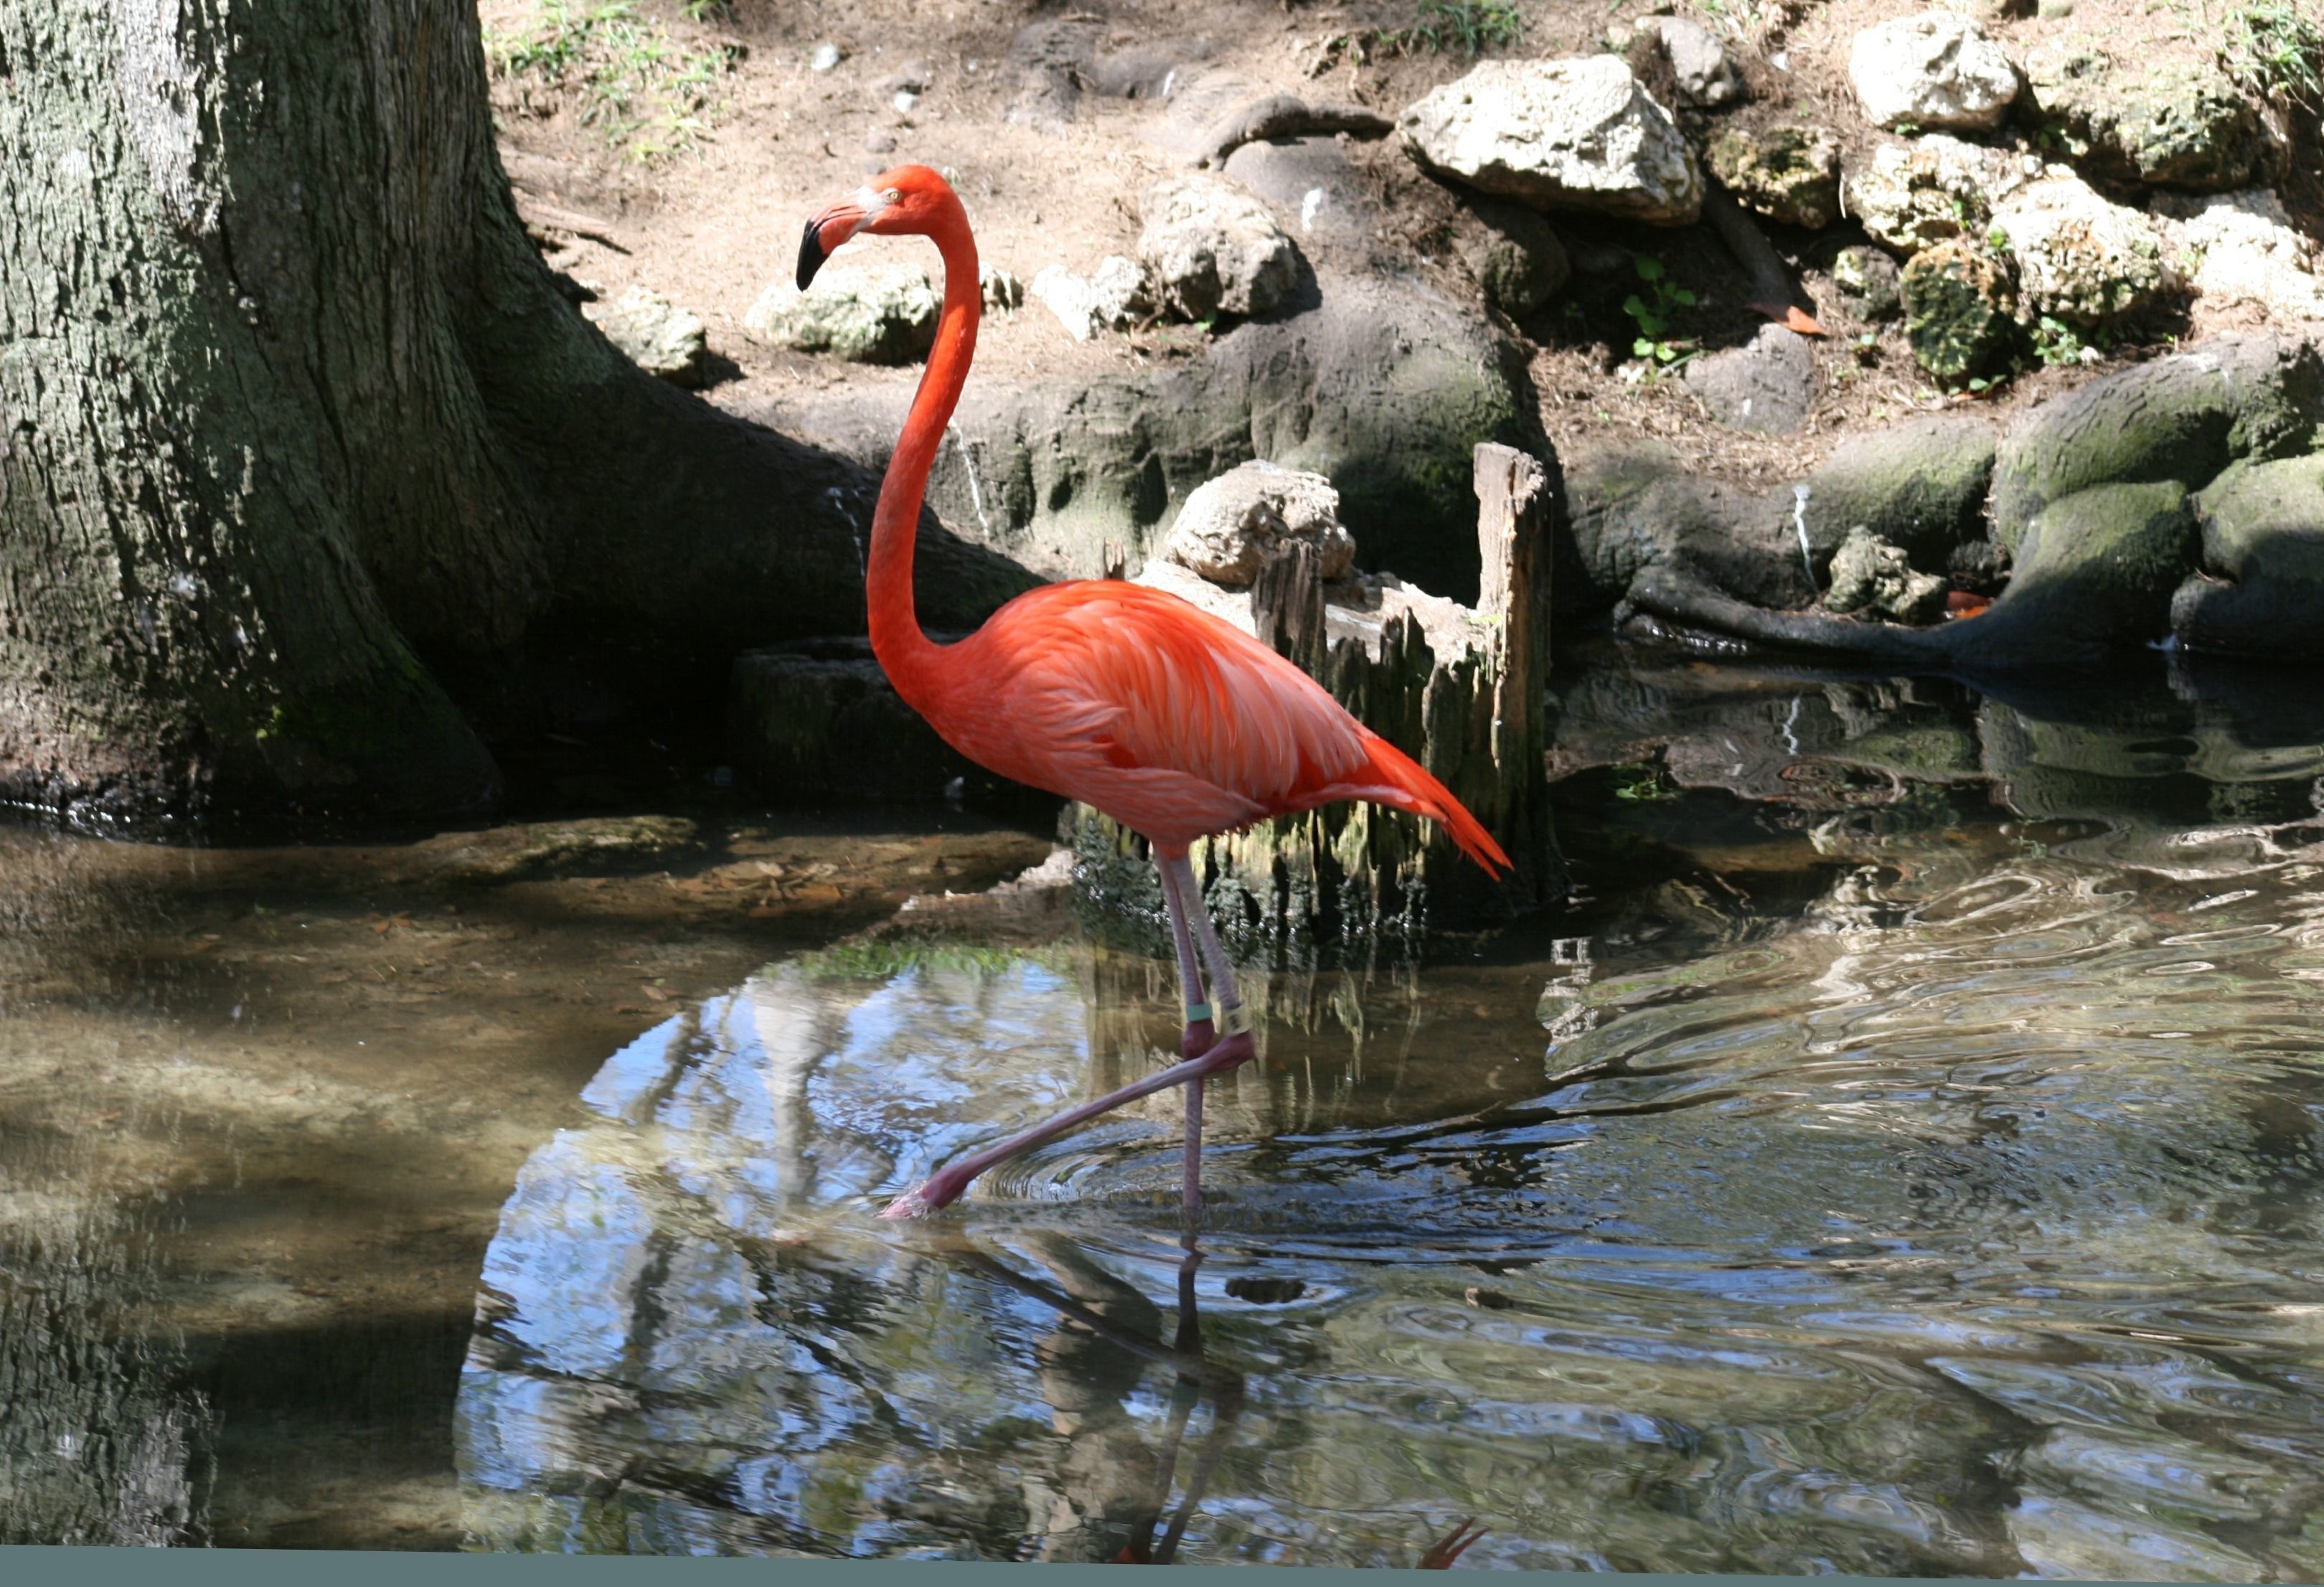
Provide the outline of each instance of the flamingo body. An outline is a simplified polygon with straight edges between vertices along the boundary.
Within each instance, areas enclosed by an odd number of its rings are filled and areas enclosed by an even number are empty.
[[[1070,582],[1037,588],[1009,602],[968,639],[938,646],[919,627],[913,597],[913,554],[928,474],[972,364],[982,306],[975,245],[960,199],[940,175],[924,166],[899,166],[807,222],[798,260],[803,291],[833,249],[861,233],[927,235],[944,256],[945,297],[928,364],[891,457],[873,515],[867,564],[867,619],[874,652],[897,690],[955,750],[1003,776],[1095,807],[1154,844],[1185,996],[1185,1062],[1118,1088],[946,1167],[891,1204],[882,1217],[918,1217],[951,1203],[982,1171],[1125,1103],[1173,1084],[1186,1087],[1185,1211],[1191,1224],[1198,1205],[1203,1084],[1256,1056],[1250,1024],[1186,853],[1196,839],[1342,800],[1365,800],[1431,818],[1490,873],[1509,868],[1503,850],[1437,780],[1357,721],[1294,664],[1240,630],[1167,593],[1117,580]]]
[[[904,697],[964,755],[1010,779],[1093,806],[1167,852],[1182,853],[1197,839],[1345,799],[1369,800],[1438,821],[1463,851],[1491,872],[1509,864],[1500,847],[1436,779],[1362,724],[1296,665],[1234,626],[1168,593],[1114,579],[1047,585],[1010,601],[973,635],[940,651],[942,666],[922,670]]]

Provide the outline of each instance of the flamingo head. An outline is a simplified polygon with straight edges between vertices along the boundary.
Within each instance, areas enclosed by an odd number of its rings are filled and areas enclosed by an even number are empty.
[[[842,245],[862,232],[887,235],[927,234],[937,229],[947,208],[958,209],[958,199],[942,176],[926,166],[907,164],[884,171],[853,192],[825,208],[806,224],[798,257],[798,284],[804,291],[827,258]]]

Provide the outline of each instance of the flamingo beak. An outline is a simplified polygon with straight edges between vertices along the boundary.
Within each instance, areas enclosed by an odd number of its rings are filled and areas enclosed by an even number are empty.
[[[797,278],[798,288],[804,291],[831,254],[870,225],[884,206],[879,196],[865,189],[826,208],[806,224],[798,254]]]

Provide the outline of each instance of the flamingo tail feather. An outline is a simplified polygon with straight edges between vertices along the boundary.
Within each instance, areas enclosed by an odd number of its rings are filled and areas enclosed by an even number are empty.
[[[1479,820],[1433,775],[1387,741],[1374,737],[1368,745],[1370,779],[1394,791],[1389,797],[1371,796],[1376,801],[1426,817],[1439,825],[1460,850],[1496,879],[1513,868],[1508,856]]]

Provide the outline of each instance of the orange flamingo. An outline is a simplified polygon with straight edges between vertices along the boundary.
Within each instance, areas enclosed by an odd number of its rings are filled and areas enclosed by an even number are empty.
[[[1067,581],[1031,590],[1003,605],[973,635],[946,646],[929,641],[916,618],[912,570],[918,521],[932,463],[970,370],[982,296],[975,245],[960,198],[934,170],[909,164],[890,170],[807,222],[797,272],[803,291],[832,251],[860,233],[928,235],[942,254],[945,295],[934,346],[886,473],[873,518],[867,568],[868,627],[874,651],[899,694],[959,752],[1002,776],[1098,808],[1151,844],[1174,934],[1187,1015],[1180,1063],[1081,1105],[945,1167],[889,1205],[882,1217],[919,1217],[952,1203],[979,1174],[1107,1111],[1174,1084],[1186,1085],[1184,1205],[1190,1219],[1198,1208],[1203,1081],[1253,1056],[1250,1020],[1187,857],[1194,840],[1338,801],[1360,798],[1434,819],[1490,875],[1509,868],[1501,847],[1438,780],[1353,718],[1298,668],[1251,637],[1174,595],[1120,580]],[[1210,975],[1206,998],[1195,944]]]

